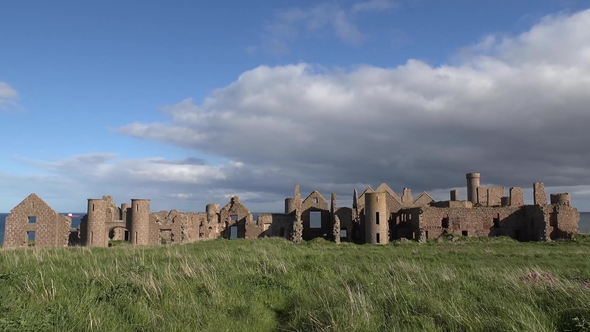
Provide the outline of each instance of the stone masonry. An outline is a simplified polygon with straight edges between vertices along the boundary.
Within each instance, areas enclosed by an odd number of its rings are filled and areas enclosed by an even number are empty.
[[[449,200],[436,202],[425,191],[414,198],[409,188],[404,188],[401,196],[384,183],[374,189],[367,187],[360,195],[354,190],[352,207],[337,207],[336,193],[331,195],[329,204],[322,194],[314,190],[303,200],[301,196],[299,186],[295,186],[294,196],[285,199],[284,213],[259,214],[256,219],[236,195],[222,208],[217,204],[207,204],[205,212],[192,212],[170,211],[150,212],[150,199],[131,199],[131,203],[115,204],[111,196],[88,200],[87,211],[78,229],[71,230],[71,219],[57,213],[35,194],[30,195],[13,209],[6,220],[4,247],[84,245],[95,247],[108,247],[112,240],[127,241],[133,245],[166,245],[220,238],[231,239],[251,239],[265,237],[281,237],[297,243],[321,237],[329,240],[361,243],[384,244],[397,239],[412,239],[422,242],[448,234],[467,236],[508,236],[521,241],[548,241],[570,237],[578,232],[579,211],[571,206],[571,199],[568,193],[552,193],[548,204],[543,183],[534,183],[533,188],[534,204],[525,205],[521,188],[511,187],[507,197],[504,187],[480,187],[480,173],[467,173],[467,200],[460,200],[458,189],[451,191]]]
[[[25,247],[29,246],[44,247],[62,247],[68,245],[71,223],[71,219],[66,216],[60,215],[35,194],[33,193],[12,209],[10,215],[6,218],[4,242],[4,247]]]

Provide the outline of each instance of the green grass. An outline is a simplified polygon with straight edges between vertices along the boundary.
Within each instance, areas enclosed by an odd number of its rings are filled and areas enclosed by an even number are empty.
[[[590,331],[590,238],[579,236],[574,241],[547,243],[519,243],[506,238],[484,239],[460,238],[457,242],[395,243],[385,246],[357,245],[346,243],[338,245],[324,241],[314,241],[298,245],[276,239],[246,240],[218,240],[185,245],[154,247],[71,248],[53,249],[29,248],[0,250],[0,331]]]

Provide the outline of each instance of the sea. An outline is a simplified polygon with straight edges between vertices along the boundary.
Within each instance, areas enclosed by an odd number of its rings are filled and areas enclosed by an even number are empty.
[[[580,212],[580,217],[579,228],[580,232],[586,234],[590,234],[590,212]],[[9,214],[5,213],[0,213],[0,243],[3,243],[4,239],[5,219]],[[72,218],[72,228],[77,228],[81,222],[81,218],[86,214],[86,212],[80,213],[76,213],[70,212],[74,215],[80,217]],[[63,215],[68,215],[68,213],[59,213]],[[255,218],[257,216],[252,216]]]

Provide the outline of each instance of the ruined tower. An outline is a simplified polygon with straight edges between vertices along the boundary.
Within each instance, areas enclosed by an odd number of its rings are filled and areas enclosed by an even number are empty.
[[[295,202],[295,198],[291,197],[289,197],[285,199],[285,214],[289,214],[295,211],[296,209]]]
[[[128,203],[122,203],[121,206],[121,213],[120,220],[124,221],[127,223],[126,227],[129,227],[128,223],[131,221],[129,221],[130,217],[130,211],[131,205]]]
[[[550,194],[550,203],[553,204],[563,204],[569,206],[571,205],[571,198],[569,193],[557,193],[555,194]]]
[[[478,203],[477,194],[477,189],[480,185],[480,173],[468,173],[466,174],[467,184],[467,200],[472,202],[473,204]]]
[[[88,199],[87,217],[86,236],[86,246],[95,247],[102,247],[107,246],[107,243],[105,227],[106,209],[106,201],[102,199]]]
[[[207,222],[210,223],[218,223],[219,221],[220,205],[216,203],[212,203],[212,204],[206,204]]]
[[[149,234],[150,236],[149,227],[150,201],[149,199],[131,199],[131,220],[129,229],[130,235],[130,243],[136,245],[146,245],[150,243]]]
[[[389,240],[388,229],[386,194],[385,192],[378,192],[368,193],[365,193],[365,242],[372,244],[387,244]]]
[[[294,197],[289,197],[285,199],[285,214],[289,214],[294,213],[296,209],[301,208],[302,204],[302,199],[300,193],[299,185],[296,185],[294,191]]]

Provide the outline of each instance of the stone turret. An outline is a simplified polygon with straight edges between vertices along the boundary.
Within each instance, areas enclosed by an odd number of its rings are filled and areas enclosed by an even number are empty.
[[[108,245],[107,241],[105,228],[106,206],[106,201],[102,199],[88,199],[88,204],[86,220],[86,232],[85,236],[86,242],[86,246],[95,247],[105,247]]]
[[[122,203],[121,206],[121,211],[120,220],[124,221],[127,223],[126,227],[129,227],[130,218],[131,214],[131,205],[128,203]]]
[[[372,193],[365,193],[365,242],[372,244],[386,244],[389,242],[387,213],[386,196],[386,192],[380,192],[378,193],[374,192]]]
[[[550,203],[553,204],[562,204],[570,206],[571,205],[571,201],[570,194],[568,193],[558,193],[554,194],[550,194]]]
[[[131,199],[131,220],[129,232],[130,232],[130,243],[136,245],[146,245],[150,244],[149,238],[150,234],[150,225],[149,221],[150,207],[150,199]]]
[[[207,222],[210,223],[219,223],[220,205],[216,203],[211,203],[213,204],[206,204]]]
[[[477,193],[477,189],[480,185],[480,173],[468,173],[466,174],[467,184],[467,200],[472,202],[474,204],[478,203]]]

